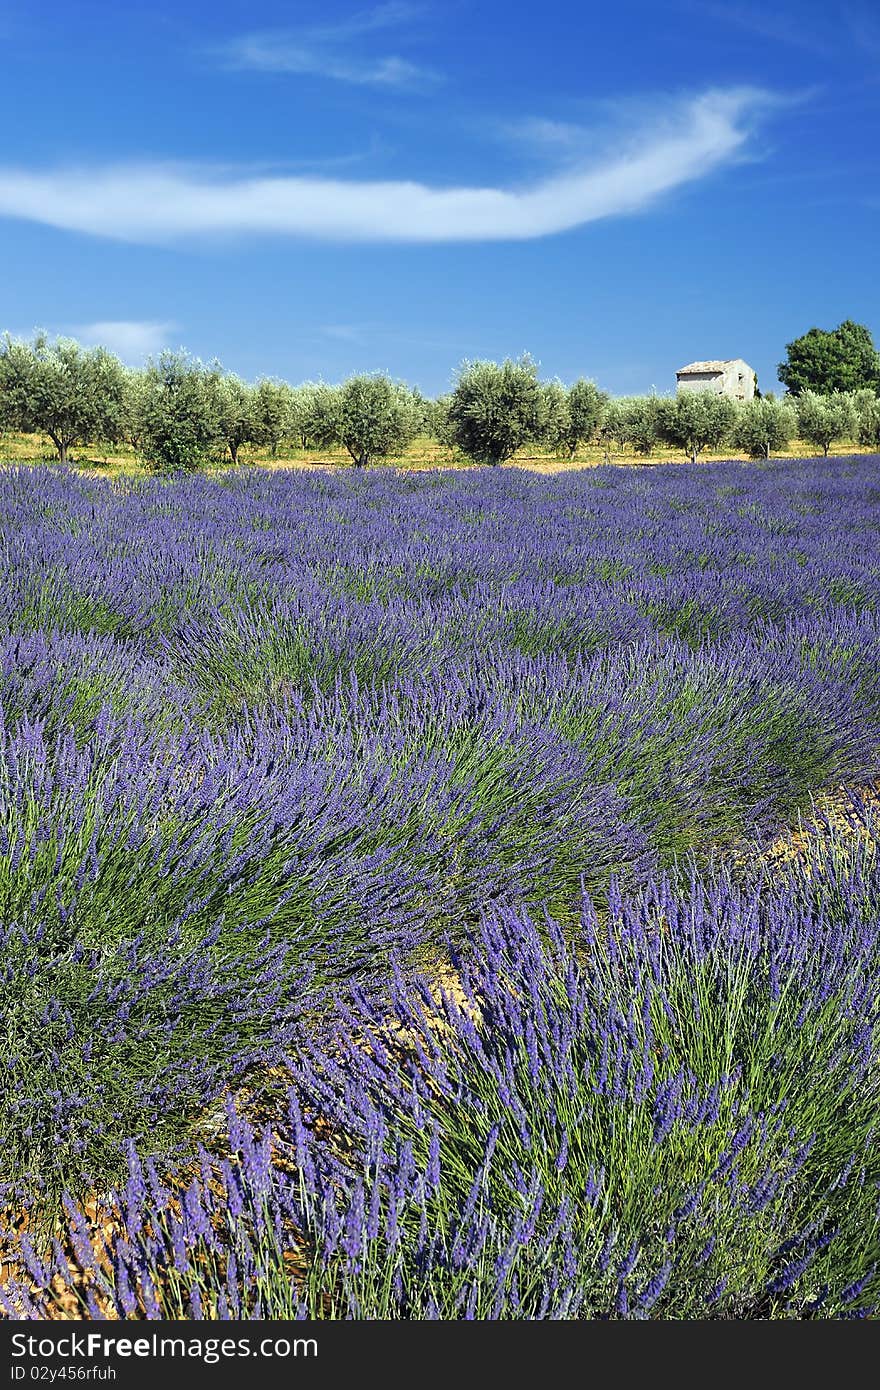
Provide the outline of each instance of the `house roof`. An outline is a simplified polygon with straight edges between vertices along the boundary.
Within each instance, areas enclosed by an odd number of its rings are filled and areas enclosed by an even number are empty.
[[[696,361],[678,369],[676,375],[681,375],[695,373],[721,372],[732,362],[739,359]]]

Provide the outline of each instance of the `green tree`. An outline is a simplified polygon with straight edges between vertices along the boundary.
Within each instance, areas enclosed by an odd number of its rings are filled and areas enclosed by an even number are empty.
[[[195,471],[203,466],[220,440],[221,435],[217,413],[216,373],[184,353],[165,351],[149,364],[144,375],[142,449],[144,456],[156,470],[164,472]]]
[[[68,462],[71,448],[91,441],[111,442],[120,438],[123,425],[125,388],[125,371],[118,359],[102,347],[87,349],[70,339],[61,338],[51,342],[41,333],[31,344],[6,337],[0,350],[0,415],[8,426],[26,432],[42,432],[51,439],[62,463]]]
[[[823,394],[841,391],[854,391],[865,388],[880,389],[880,358],[868,328],[851,320],[846,320],[831,331],[814,328],[786,345],[787,360],[778,366],[778,378],[793,396],[809,390]]]
[[[857,438],[859,443],[864,446],[875,450],[880,449],[880,396],[868,391],[862,391],[856,396],[857,419]]]
[[[416,436],[431,434],[431,428],[434,402],[423,394],[418,387],[408,388],[411,403],[415,416]]]
[[[573,457],[579,445],[591,442],[600,430],[609,402],[608,394],[599,389],[594,382],[580,378],[572,384],[568,392],[568,408],[570,420],[569,449],[569,456]]]
[[[603,446],[606,462],[610,461],[615,446],[622,450],[625,446],[625,398],[611,398],[606,405],[598,433],[599,439]]]
[[[541,386],[541,437],[557,454],[574,459],[579,446],[588,443],[597,436],[610,398],[591,381],[580,379],[567,389],[555,380]]]
[[[652,396],[621,397],[617,403],[614,421],[615,437],[624,447],[629,446],[636,454],[649,457],[662,438],[662,425],[664,404],[660,397]]]
[[[256,390],[234,374],[224,372],[215,367],[208,372],[207,381],[211,412],[215,421],[217,434],[228,449],[233,466],[238,464],[240,450],[243,445],[260,441],[260,431],[256,410]]]
[[[569,409],[568,394],[564,386],[558,380],[540,384],[539,412],[540,416],[539,430],[541,441],[558,454],[570,455],[571,418]]]
[[[259,381],[255,387],[254,414],[256,429],[256,442],[269,449],[274,459],[282,441],[290,435],[293,427],[293,392],[286,382],[265,378]]]
[[[797,426],[797,417],[795,409],[789,402],[764,397],[743,403],[737,407],[737,416],[731,434],[733,445],[755,458],[770,458],[771,453],[784,447],[794,436]]]
[[[327,449],[339,442],[340,426],[341,389],[319,381],[318,383],[305,383],[293,390],[291,404],[292,427],[298,438],[303,449]]]
[[[823,450],[823,454],[827,457],[830,446],[835,440],[854,437],[857,427],[857,415],[853,394],[836,392],[824,395],[808,390],[796,396],[797,422],[797,432],[799,438]]]
[[[418,434],[421,424],[420,410],[410,391],[382,374],[353,376],[342,385],[339,398],[339,439],[350,455],[356,467],[368,466],[374,459],[402,451]]]
[[[524,445],[539,438],[541,429],[541,392],[535,363],[526,355],[517,361],[507,360],[501,364],[487,361],[465,362],[459,371],[449,407],[450,436],[457,447],[476,462],[498,465],[510,458]]]
[[[143,440],[148,389],[147,374],[141,369],[125,369],[120,436],[138,455],[143,452]]]
[[[426,402],[426,430],[429,435],[451,451],[456,447],[450,417],[451,393],[446,393]]]
[[[660,431],[663,439],[686,450],[692,462],[696,463],[699,455],[705,448],[719,448],[729,435],[736,419],[737,412],[734,402],[727,397],[708,390],[700,391],[680,390],[675,397],[664,400],[659,408]]]

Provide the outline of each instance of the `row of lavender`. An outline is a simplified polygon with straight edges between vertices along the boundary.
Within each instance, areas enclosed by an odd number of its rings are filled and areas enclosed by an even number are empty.
[[[408,963],[482,917],[524,901],[548,906],[564,929],[578,921],[583,885],[605,910],[612,873],[633,903],[663,868],[775,827],[824,783],[873,776],[880,745],[877,460],[843,462],[534,475],[244,475],[110,486],[57,471],[0,474],[0,914],[5,1072],[0,1111],[8,1205],[32,1204],[33,1219],[121,1177],[125,1143],[164,1157],[182,1145],[223,1093],[295,1050],[345,980],[381,986],[391,953]],[[489,1252],[527,1221],[520,1202],[493,1224],[444,1190],[432,1208],[410,1157],[400,1178],[433,1233],[411,1258],[433,1270],[420,1304],[404,1261],[394,1288],[400,1315],[428,1316],[455,1221]],[[311,1230],[315,1269],[340,1270],[329,1192],[344,1191],[331,1150],[299,1163],[310,1222],[281,1194],[274,1228]],[[758,911],[765,939],[850,930],[816,918],[799,885]],[[508,969],[568,978],[556,954],[538,964],[521,931],[503,948]],[[559,1120],[569,1148],[585,1143],[597,1087],[584,1073],[582,1101]],[[702,1096],[726,1076],[701,1044],[676,1055]],[[473,1054],[467,1084],[522,1105],[491,1059]],[[550,1260],[588,1260],[569,1249],[580,1215],[569,1209],[552,1236]],[[829,973],[828,999],[851,1001],[849,948]],[[389,1158],[350,1201],[388,1201]],[[243,1305],[227,1287],[224,1306],[259,1310],[262,1284],[251,1265]],[[563,1308],[546,1286],[536,1302],[498,1304],[523,1315]],[[578,1047],[596,1049],[601,1016],[592,1010]],[[384,1119],[387,1144],[406,1145],[404,1118]],[[350,1099],[339,1099],[334,1123],[359,1124]],[[847,890],[873,902],[863,864]],[[626,1275],[608,1307],[623,1307],[635,1287]],[[618,1196],[602,1208],[625,1231]],[[868,929],[858,969],[874,969]],[[729,1074],[748,1061],[733,1040]],[[872,1022],[857,1054],[873,1057]],[[714,1027],[722,1027],[726,997],[719,991]],[[796,1082],[815,1091],[812,1066]],[[748,1085],[735,1104],[754,1106]]]
[[[877,1145],[880,867],[876,850],[880,825],[854,800],[849,834],[839,837],[830,825],[806,857],[778,878],[737,885],[719,871],[683,890],[660,878],[626,900],[614,894],[601,919],[587,898],[573,939],[548,919],[498,907],[454,960],[461,988],[452,995],[400,974],[383,993],[346,990],[320,1026],[293,1036],[287,1066],[290,1090],[273,1098],[274,1122],[259,1130],[229,1103],[222,1142],[178,1168],[128,1152],[128,1175],[116,1192],[86,1209],[68,1201],[60,1235],[41,1243],[27,1234],[6,1246],[21,1271],[0,1288],[0,1304],[13,1318],[478,1318],[865,1318],[880,1308],[880,1157]]]

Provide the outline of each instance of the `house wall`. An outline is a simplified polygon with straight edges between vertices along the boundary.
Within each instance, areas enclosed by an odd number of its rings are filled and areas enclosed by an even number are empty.
[[[750,400],[754,398],[755,390],[755,373],[743,360],[737,359],[728,364],[725,370],[723,380],[722,393],[735,399]]]
[[[719,394],[738,400],[750,400],[754,398],[755,390],[755,373],[743,359],[735,359],[726,365],[722,372],[690,373],[685,376],[677,376],[677,389],[692,391],[712,390]]]
[[[694,391],[713,390],[720,394],[724,391],[722,373],[695,373],[677,378],[677,386],[678,390]]]

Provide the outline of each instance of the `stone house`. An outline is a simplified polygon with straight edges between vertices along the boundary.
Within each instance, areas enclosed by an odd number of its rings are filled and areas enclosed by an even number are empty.
[[[753,369],[742,359],[726,359],[728,360],[696,361],[678,370],[676,376],[678,390],[710,390],[735,400],[750,400],[754,399],[757,377]]]

